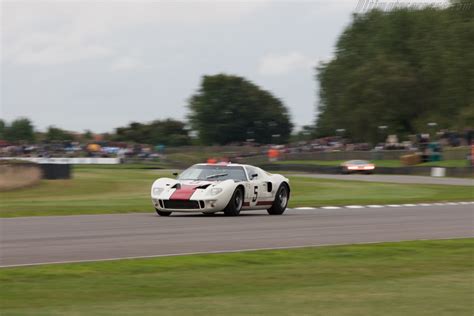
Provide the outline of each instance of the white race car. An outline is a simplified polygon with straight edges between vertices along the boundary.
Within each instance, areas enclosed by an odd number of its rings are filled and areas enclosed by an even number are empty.
[[[286,209],[290,194],[289,180],[281,175],[268,173],[257,167],[230,163],[220,164],[196,164],[185,170],[174,179],[168,178],[159,178],[152,184],[151,195],[153,205],[160,216],[168,216],[173,212],[200,212],[208,214],[223,211],[226,216],[238,216],[241,210],[257,210],[266,209],[270,215],[281,215]]]

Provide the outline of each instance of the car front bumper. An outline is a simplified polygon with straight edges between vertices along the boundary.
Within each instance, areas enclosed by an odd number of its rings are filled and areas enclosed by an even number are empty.
[[[188,200],[182,200],[160,199],[152,198],[153,205],[157,210],[171,212],[209,212],[209,213],[221,211],[226,207],[226,203],[215,199]]]

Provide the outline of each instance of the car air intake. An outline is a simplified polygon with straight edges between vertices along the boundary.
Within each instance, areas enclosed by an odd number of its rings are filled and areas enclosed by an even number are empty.
[[[165,210],[166,209],[200,209],[198,201],[188,200],[163,200]]]

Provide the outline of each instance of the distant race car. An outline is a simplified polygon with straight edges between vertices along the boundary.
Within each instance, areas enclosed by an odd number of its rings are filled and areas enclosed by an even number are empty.
[[[342,169],[342,173],[348,174],[351,173],[361,173],[372,174],[375,168],[374,164],[364,160],[351,160],[345,162],[341,164]]]
[[[266,209],[270,215],[281,215],[286,210],[290,195],[290,189],[289,180],[281,175],[268,173],[261,169],[253,166],[229,163],[220,163],[214,164],[196,164],[185,170],[174,179],[168,178],[159,178],[153,184],[151,190],[152,202],[159,216],[168,216],[173,212],[200,212],[208,214],[223,211],[226,216],[237,216],[241,211]]]

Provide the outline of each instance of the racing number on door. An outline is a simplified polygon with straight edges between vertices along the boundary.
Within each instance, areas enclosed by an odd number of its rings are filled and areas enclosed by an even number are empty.
[[[257,201],[258,193],[258,186],[254,186],[254,195],[252,199],[252,202],[256,202]]]

